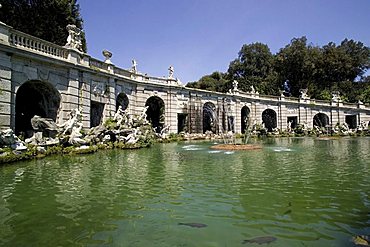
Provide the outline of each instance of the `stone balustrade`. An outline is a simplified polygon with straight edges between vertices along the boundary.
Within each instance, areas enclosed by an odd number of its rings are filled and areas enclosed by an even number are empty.
[[[18,48],[29,50],[33,52],[41,53],[46,55],[50,55],[61,59],[67,59],[68,57],[68,51],[67,49],[49,42],[30,35],[24,33],[10,28],[9,33],[9,44]]]
[[[108,64],[105,63],[97,59],[91,58],[89,60],[89,65],[91,68],[95,68],[104,70],[108,70]]]

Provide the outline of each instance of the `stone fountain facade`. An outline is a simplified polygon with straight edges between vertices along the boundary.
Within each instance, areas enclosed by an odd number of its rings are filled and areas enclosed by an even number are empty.
[[[218,117],[216,131],[224,130],[239,133],[243,132],[243,121],[250,118],[254,123],[269,124],[270,130],[286,130],[298,124],[303,124],[312,129],[318,119],[322,119],[324,127],[333,127],[338,124],[347,123],[352,128],[367,126],[370,120],[370,107],[360,102],[356,104],[342,103],[337,95],[333,95],[332,101],[320,101],[309,98],[303,89],[301,98],[292,98],[261,95],[252,88],[249,93],[238,90],[238,82],[233,82],[233,87],[227,94],[195,89],[185,87],[175,76],[174,66],[169,66],[168,77],[156,77],[141,73],[135,59],[131,68],[123,69],[114,65],[114,56],[107,50],[103,51],[104,61],[99,60],[79,50],[79,31],[71,26],[67,27],[70,34],[64,48],[18,31],[0,22],[0,128],[5,129],[12,128],[16,133],[27,135],[27,131],[32,131],[30,121],[34,114],[53,119],[57,125],[61,125],[70,119],[71,110],[78,109],[81,114],[81,124],[84,129],[98,126],[106,120],[114,117],[120,105],[127,114],[139,115],[149,106],[148,120],[156,124],[158,134],[164,127],[170,133],[178,133],[182,131],[192,133],[204,133],[204,107],[206,103],[213,105]],[[160,109],[156,109],[154,104],[149,104],[150,99],[154,99]],[[231,121],[233,126],[227,126]]]

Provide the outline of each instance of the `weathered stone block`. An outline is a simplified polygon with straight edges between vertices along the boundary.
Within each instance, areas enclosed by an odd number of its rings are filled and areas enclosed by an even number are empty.
[[[11,117],[10,115],[6,115],[0,114],[0,127],[2,128],[6,127],[4,128],[9,128],[10,126],[11,121]]]
[[[2,115],[6,114],[4,115],[10,115],[11,113],[11,105],[9,104],[3,104],[3,102],[0,106],[0,114]]]
[[[8,91],[2,91],[0,94],[0,102],[10,103],[11,101],[11,93]],[[2,103],[1,105],[3,105]]]
[[[78,88],[70,86],[69,85],[68,90],[69,95],[78,96],[79,95],[79,91]]]
[[[13,71],[12,76],[12,81],[17,84],[20,85],[27,81],[28,79],[25,73],[21,72],[17,72]]]
[[[2,79],[1,78],[0,85],[0,91],[11,91],[11,82],[10,80]]]
[[[8,68],[6,68],[2,66],[0,66],[0,78],[5,79],[9,79],[10,81],[11,77],[11,70]]]

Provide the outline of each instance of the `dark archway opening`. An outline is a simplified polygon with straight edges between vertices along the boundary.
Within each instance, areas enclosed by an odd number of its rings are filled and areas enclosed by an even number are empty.
[[[275,111],[271,109],[267,109],[262,112],[262,122],[265,126],[268,132],[272,132],[274,128],[278,127],[277,126],[277,115]]]
[[[33,129],[31,125],[31,118],[37,115],[44,118],[49,118],[56,122],[56,119],[61,100],[61,97],[59,93],[50,83],[39,81],[29,81],[20,86],[16,94],[15,109],[15,131],[16,135],[21,135],[25,138],[30,138],[33,134]]]
[[[287,117],[287,123],[289,127],[290,125],[290,127],[292,130],[296,128],[298,124],[298,117],[296,116],[289,116],[291,117]]]
[[[345,117],[345,121],[347,124],[350,130],[351,129],[356,129],[357,127],[357,116],[355,115],[346,115]]]
[[[157,133],[161,133],[160,132],[164,126],[165,120],[165,106],[164,102],[160,97],[156,96],[153,96],[147,99],[145,106],[149,106],[146,112],[147,116],[147,120],[150,122]]]
[[[203,133],[205,133],[207,131],[212,131],[210,132],[216,133],[217,121],[216,108],[214,104],[210,102],[208,102],[204,104],[203,109]]]
[[[321,128],[322,127],[327,127],[325,126],[329,125],[329,118],[326,114],[322,113],[319,113],[315,115],[313,119],[313,126],[316,126]]]
[[[180,113],[177,114],[178,118],[178,133],[182,132],[186,132],[188,131],[187,124],[188,118],[188,114]]]
[[[99,102],[91,101],[90,112],[90,127],[94,127],[98,126],[102,123],[103,115],[104,108],[105,104]]]
[[[246,129],[247,129],[249,120],[250,110],[247,106],[243,106],[245,107],[242,107],[241,112],[241,133],[245,133]]]
[[[129,102],[128,96],[124,93],[119,93],[121,94],[118,94],[116,101],[116,112],[118,109],[120,105],[123,111],[124,111],[128,108]]]

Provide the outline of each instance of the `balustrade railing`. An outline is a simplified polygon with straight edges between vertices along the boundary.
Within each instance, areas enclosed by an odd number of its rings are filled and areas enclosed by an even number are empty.
[[[108,64],[105,63],[99,60],[92,58],[89,59],[89,64],[91,68],[95,68],[104,70],[108,70]]]
[[[16,30],[10,30],[10,34],[9,41],[10,44],[19,48],[20,48],[37,52],[45,54],[54,56],[59,58],[66,59],[68,58],[68,50],[62,47],[47,41],[38,38],[24,33]]]
[[[132,73],[130,71],[126,70],[116,67],[114,69],[114,73],[122,76],[130,78]]]

